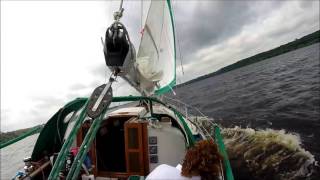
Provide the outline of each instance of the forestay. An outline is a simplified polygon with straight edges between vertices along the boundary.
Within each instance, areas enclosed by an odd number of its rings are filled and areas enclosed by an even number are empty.
[[[173,86],[175,86],[176,79],[175,64],[176,56],[174,27],[172,9],[171,5],[170,0],[163,0],[161,1],[153,1],[149,2],[149,6],[146,18],[142,18],[145,23],[142,30],[142,35],[136,61],[136,67],[139,73],[140,77],[140,90],[143,90],[145,94],[153,94],[160,95],[171,90]]]

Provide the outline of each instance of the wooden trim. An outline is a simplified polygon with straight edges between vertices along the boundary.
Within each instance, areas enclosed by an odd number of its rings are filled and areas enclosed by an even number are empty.
[[[143,148],[143,141],[142,139],[143,135],[142,131],[142,127],[141,123],[137,123],[128,121],[128,122],[125,123],[125,144],[126,160],[126,164],[127,172],[130,173],[134,173],[137,175],[144,175],[144,167]],[[129,148],[128,145],[129,145],[128,140],[128,129],[132,129],[130,128],[134,128],[138,130],[138,148]],[[129,158],[129,154],[130,152],[134,152],[139,153],[139,172],[131,172],[130,169]]]
[[[139,149],[127,149],[126,153],[127,152],[138,152],[138,153],[142,151]]]
[[[120,118],[129,117],[127,118],[132,117],[136,118],[138,116],[135,114],[112,114],[107,117],[109,118],[114,118],[112,119],[118,118]],[[129,118],[131,119],[133,118]]]
[[[131,174],[130,173],[118,172],[112,172],[102,171],[98,171],[97,176],[104,177],[119,178],[123,178],[127,179]]]
[[[77,147],[80,147],[82,143],[82,138],[83,140],[82,135],[83,132],[82,131],[82,126],[81,126],[77,135],[77,142],[76,143]]]
[[[126,169],[127,173],[129,171],[128,166],[129,168],[129,164],[128,159],[129,159],[128,154],[128,135],[127,126],[128,122],[129,121],[125,122],[124,127],[124,131],[125,137],[124,135],[125,141],[125,157],[126,165]]]
[[[131,121],[127,121],[124,126],[125,126],[125,144],[126,160],[126,164],[127,172],[130,173],[141,175],[147,175],[149,172],[149,156],[148,151],[149,153],[148,146],[148,136],[147,127],[148,123],[146,122],[139,122],[132,119]],[[130,152],[134,152],[139,153],[139,157],[140,171],[138,172],[130,172],[129,155]],[[128,129],[130,128],[134,128],[138,129],[138,148],[129,148]]]
[[[102,171],[98,171],[96,178],[97,177],[102,177],[117,178],[123,178],[127,179],[129,176],[133,175],[137,175],[137,173],[121,172],[112,172]]]
[[[139,124],[138,128],[139,126],[138,131],[139,143],[140,157],[139,155],[140,166],[141,164],[140,169],[140,173],[141,171],[143,176],[144,172],[144,168],[143,155],[143,150],[142,135],[142,126],[139,122],[138,126]]]
[[[93,173],[96,178],[98,172],[97,169],[97,163],[96,148],[96,140],[95,138],[93,144],[92,142],[91,150],[91,154],[90,154],[92,161],[93,169]]]
[[[144,167],[144,175],[147,176],[145,175],[149,174],[149,156],[148,139],[148,132],[147,125],[148,127],[148,122],[144,122],[143,124],[142,122],[142,129],[143,145],[143,151]]]

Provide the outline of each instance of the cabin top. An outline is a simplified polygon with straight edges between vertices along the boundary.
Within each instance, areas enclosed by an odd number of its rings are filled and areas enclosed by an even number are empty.
[[[125,107],[127,108],[123,108],[115,110],[107,114],[108,117],[119,116],[123,115],[124,116],[136,116],[140,117],[145,115],[147,112],[145,108],[143,107]]]

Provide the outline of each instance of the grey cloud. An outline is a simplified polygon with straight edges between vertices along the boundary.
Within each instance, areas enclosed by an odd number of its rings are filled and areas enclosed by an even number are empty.
[[[291,23],[284,22],[275,29],[268,34],[265,35],[270,39],[276,39],[280,37],[287,36],[292,34],[295,35],[294,39],[290,39],[293,40],[296,38],[301,38],[296,35],[296,32],[306,32],[304,31],[298,29],[303,29],[305,25],[306,26],[310,29],[310,32],[307,32],[304,34],[299,35],[303,36],[312,31],[315,31],[319,29],[319,8],[320,7],[316,8],[313,6],[318,6],[315,1],[299,1],[300,8],[301,8],[303,13],[301,14],[297,14],[297,16],[296,17],[292,17]],[[313,25],[317,25],[316,29],[311,29]]]
[[[21,119],[16,119],[14,120],[10,118],[10,117],[6,119],[6,123],[4,127],[0,127],[2,128],[9,131],[22,128],[31,127],[40,124],[46,123],[54,114],[56,112],[65,104],[67,103],[67,101],[61,98],[51,97],[47,96],[49,97],[33,97],[32,100],[36,104],[31,107],[27,108],[21,112],[19,112],[21,115]],[[16,123],[17,121],[21,123]]]
[[[8,122],[10,121],[10,117],[9,115],[11,111],[10,109],[1,109],[1,114],[0,112],[1,117],[0,130],[2,132],[6,131],[8,128],[9,126],[10,128],[10,124],[5,124],[1,122],[7,121]]]
[[[92,81],[89,86],[92,87],[96,87],[100,85],[102,83],[99,81]]]
[[[49,108],[53,106],[56,107],[57,105],[61,105],[60,106],[65,104],[66,103],[67,103],[64,98],[60,97],[57,95],[53,96],[41,97],[34,97],[33,96],[32,101],[36,102],[36,105],[34,107],[37,109],[44,109]]]
[[[111,74],[110,70],[108,69],[106,65],[102,64],[104,65],[98,65],[92,68],[90,72],[95,76],[97,76],[97,78],[103,78],[104,82],[103,81],[99,81],[97,80],[90,83],[90,87],[95,88],[97,86],[101,85],[101,84],[106,82]]]
[[[84,97],[88,97],[88,95],[92,92],[88,92],[87,95],[87,96],[86,95],[82,95],[79,93],[68,93],[66,97],[67,100],[71,101],[79,97]]]
[[[254,6],[258,6],[259,4],[253,1],[206,1],[188,2],[194,4],[195,8],[191,10],[184,8],[183,4],[187,2],[178,1],[175,6],[176,27],[179,39],[180,39],[182,52],[186,57],[186,61],[191,61],[188,57],[192,55],[192,53],[199,49],[216,44],[227,39],[240,32],[244,26],[257,20],[258,16],[258,12],[254,11]],[[280,6],[281,2],[277,4]]]
[[[96,75],[98,79],[99,78],[103,77],[103,78],[109,75],[110,74],[110,70],[109,70],[104,62],[102,63],[100,63],[92,68],[90,71],[90,73],[94,75],[95,77]]]
[[[74,91],[81,90],[87,88],[84,84],[77,83],[79,84],[75,84],[70,87],[70,90]]]
[[[52,106],[47,108],[46,110],[42,109],[36,109],[38,108],[29,109],[26,113],[27,118],[28,116],[28,121],[25,122],[28,123],[23,125],[26,126],[33,126],[46,123],[61,107],[57,106],[58,105],[54,105]]]
[[[309,8],[317,4],[315,2],[317,1],[315,0],[303,0],[305,1],[301,0],[300,1],[300,3],[299,1],[301,8],[306,9],[304,8]]]

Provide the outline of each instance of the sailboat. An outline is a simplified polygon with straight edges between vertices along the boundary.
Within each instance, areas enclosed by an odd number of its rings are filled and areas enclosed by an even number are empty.
[[[233,180],[232,171],[220,131],[220,127],[204,115],[196,116],[187,113],[188,105],[175,101],[177,103],[170,103],[165,93],[172,92],[176,82],[176,41],[173,11],[170,0],[149,1],[147,15],[145,19],[140,43],[137,54],[125,25],[120,22],[124,11],[121,0],[119,10],[114,13],[114,21],[107,30],[103,43],[103,47],[106,64],[112,72],[108,82],[96,88],[90,98],[78,98],[68,103],[52,116],[42,129],[34,147],[31,157],[24,159],[25,166],[24,171],[17,174],[13,179],[66,179],[70,180],[77,179],[90,180],[123,179],[143,179],[160,166],[164,165],[175,166],[183,162],[186,152],[200,140],[211,140],[216,144],[223,159],[220,163],[218,179]],[[112,91],[112,85],[118,77],[122,78],[141,93],[141,96],[128,96],[114,97]],[[112,105],[121,101],[123,105],[118,106]]]

